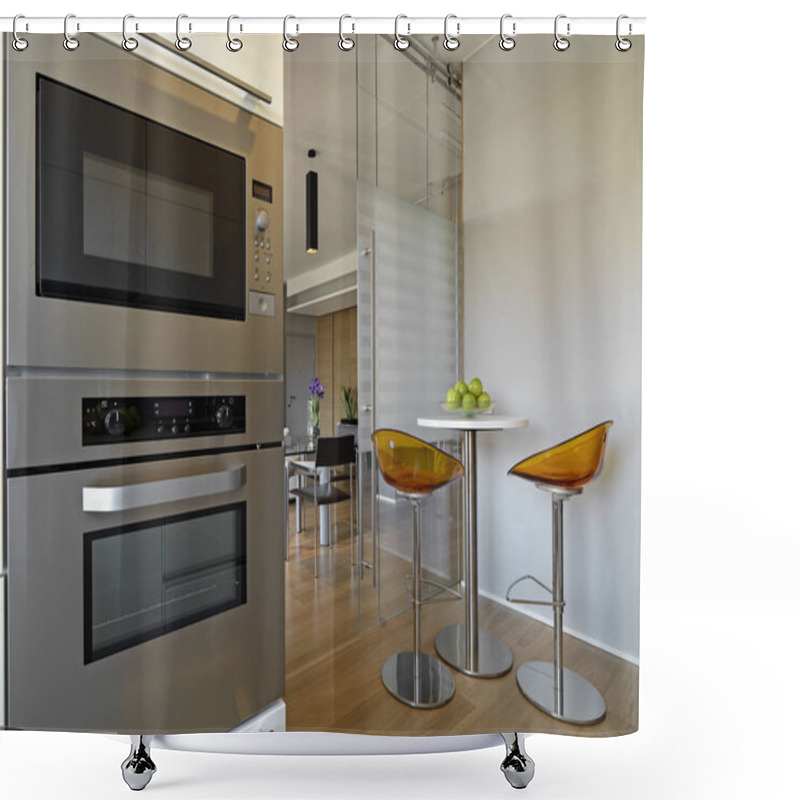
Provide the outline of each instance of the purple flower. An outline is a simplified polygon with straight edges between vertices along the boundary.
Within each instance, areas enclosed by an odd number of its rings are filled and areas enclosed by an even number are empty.
[[[309,390],[312,398],[320,399],[324,398],[324,392],[325,388],[323,384],[320,382],[319,378],[315,376],[312,382],[309,387]]]

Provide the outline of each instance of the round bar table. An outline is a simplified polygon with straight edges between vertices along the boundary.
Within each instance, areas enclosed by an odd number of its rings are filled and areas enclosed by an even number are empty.
[[[477,517],[476,446],[476,431],[496,431],[526,427],[529,422],[525,417],[479,413],[472,417],[465,417],[455,414],[419,417],[416,424],[423,427],[464,431],[464,466],[465,470],[464,513],[465,524],[464,543],[465,625],[451,625],[438,632],[435,638],[435,647],[440,657],[453,668],[470,676],[488,678],[500,677],[512,669],[513,655],[509,647],[499,638],[487,631],[478,628]]]

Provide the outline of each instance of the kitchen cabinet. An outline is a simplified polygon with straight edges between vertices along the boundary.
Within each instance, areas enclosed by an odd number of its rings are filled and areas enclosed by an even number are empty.
[[[207,33],[190,34],[192,46],[184,55],[175,48],[174,38],[166,34],[138,35],[139,46],[130,57],[139,57],[158,65],[215,94],[238,105],[280,126],[284,123],[282,36],[277,34],[260,34],[242,35],[243,49],[232,53],[226,49],[227,34]],[[215,75],[195,63],[193,59],[200,59],[216,70],[229,75],[230,80]],[[250,86],[271,98],[270,103],[236,85],[237,81]],[[119,45],[119,34],[97,34],[102,38]]]

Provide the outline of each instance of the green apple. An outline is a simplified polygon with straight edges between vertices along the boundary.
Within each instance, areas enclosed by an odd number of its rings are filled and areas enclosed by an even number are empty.
[[[462,395],[454,388],[448,390],[446,398],[446,404],[448,408],[455,409],[460,408],[462,400]]]
[[[479,409],[484,409],[488,408],[491,404],[491,398],[489,394],[484,392],[478,396],[477,401],[477,405]]]
[[[462,397],[468,393],[469,391],[467,384],[463,380],[456,382],[454,389],[459,392]]]
[[[462,406],[462,410],[469,411],[475,410],[477,406],[477,401],[475,396],[471,393],[467,393],[463,398],[461,408]]]
[[[471,380],[469,384],[468,389],[471,394],[477,398],[479,396],[483,393],[483,386],[481,380],[476,377]]]

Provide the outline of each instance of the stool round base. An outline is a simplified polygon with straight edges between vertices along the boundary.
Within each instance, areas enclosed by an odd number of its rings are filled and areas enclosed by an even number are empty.
[[[577,725],[591,725],[602,721],[606,714],[606,704],[600,692],[587,680],[568,668],[563,668],[563,714],[557,713],[556,706],[554,672],[555,668],[553,662],[527,662],[521,666],[517,672],[517,683],[524,696],[535,706],[554,719]]]
[[[397,700],[414,708],[425,709],[437,708],[444,705],[453,698],[455,691],[454,676],[436,657],[425,653],[420,653],[420,683],[416,701],[414,689],[414,652],[404,651],[392,655],[384,662],[381,673],[382,680],[385,687]]]
[[[478,629],[478,658],[477,669],[467,669],[466,646],[467,639],[465,625],[452,625],[440,630],[435,636],[435,648],[442,660],[455,669],[471,677],[492,678],[500,677],[508,673],[513,665],[513,655],[509,647],[499,638],[485,630]]]

